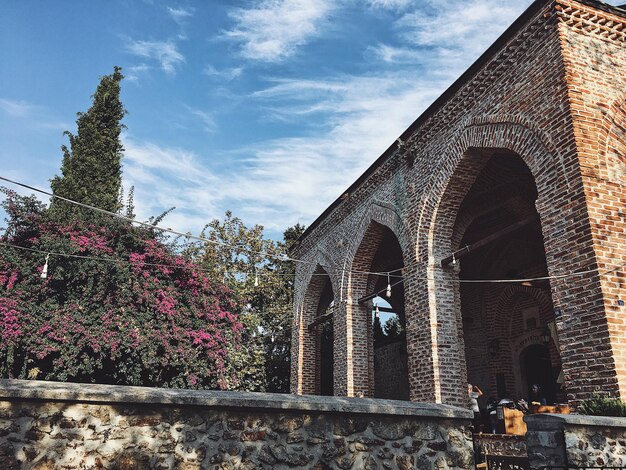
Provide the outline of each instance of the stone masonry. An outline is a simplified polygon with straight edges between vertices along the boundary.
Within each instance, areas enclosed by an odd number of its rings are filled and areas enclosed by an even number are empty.
[[[459,283],[460,263],[443,268],[440,261],[460,249],[465,230],[480,216],[479,211],[460,210],[474,182],[492,159],[511,156],[523,160],[536,186],[536,201],[526,208],[537,213],[546,273],[551,277],[541,315],[553,314],[556,330],[548,351],[563,374],[568,400],[573,403],[599,391],[626,398],[626,277],[623,267],[626,257],[626,11],[592,0],[538,0],[436,101],[401,136],[382,156],[309,227],[291,254],[304,261],[297,268],[292,356],[292,392],[300,394],[315,393],[318,380],[314,332],[307,327],[316,317],[322,283],[312,273],[326,273],[333,287],[334,393],[338,396],[370,396],[375,389],[371,365],[371,304],[357,302],[371,284],[367,272],[373,263],[381,225],[393,231],[402,249],[410,397],[415,401],[467,405],[468,366]],[[501,198],[487,195],[494,205]]]
[[[626,464],[626,420],[622,418],[571,415],[538,415],[525,416],[528,429],[526,436],[530,468],[537,469],[553,466],[557,468],[584,468],[591,467],[624,468]]]
[[[473,469],[472,439],[469,428],[471,412],[450,406],[384,400],[308,397],[251,393],[178,390],[14,380],[0,380],[0,466],[3,470],[26,469],[95,469],[102,468],[129,469],[287,469],[291,468],[328,469]]]

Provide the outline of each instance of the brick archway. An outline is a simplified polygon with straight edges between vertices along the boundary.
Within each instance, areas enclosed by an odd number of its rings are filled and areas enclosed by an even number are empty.
[[[337,318],[335,344],[337,358],[342,361],[336,369],[336,381],[340,393],[349,396],[374,396],[373,354],[371,317],[371,302],[359,305],[358,300],[370,292],[377,280],[366,272],[371,271],[373,260],[389,230],[392,233],[400,246],[403,258],[409,243],[409,238],[404,223],[393,205],[379,201],[375,201],[369,205],[362,217],[355,233],[350,236],[353,241],[346,251],[346,276],[343,288],[346,296],[345,314]]]
[[[293,327],[292,340],[291,393],[298,394],[314,394],[319,393],[319,376],[320,372],[319,355],[319,340],[316,329],[308,328],[318,315],[321,298],[325,288],[329,284],[334,296],[337,291],[338,275],[331,261],[324,253],[318,251],[314,259],[306,264],[307,274],[303,277],[307,286],[301,297],[294,299],[296,314]]]
[[[428,265],[423,274],[427,279],[429,295],[428,318],[421,320],[422,328],[430,333],[430,338],[435,401],[464,405],[466,401],[466,390],[467,370],[465,360],[465,349],[460,304],[460,292],[458,282],[458,269],[443,269],[440,264],[441,260],[457,249],[461,237],[455,235],[455,226],[461,204],[478,176],[494,152],[518,155],[529,168],[536,182],[546,172],[548,165],[554,169],[555,162],[545,144],[546,140],[539,137],[520,122],[500,123],[479,122],[469,125],[451,147],[445,160],[448,164],[441,167],[440,172],[432,178],[428,194],[431,202],[424,203],[425,211],[421,218],[423,222],[417,246],[418,259],[428,260]],[[449,372],[445,378],[441,376],[441,371],[449,369],[449,364],[455,364],[454,377]],[[539,191],[538,210],[545,202],[541,199],[546,195]],[[412,383],[412,388],[419,387],[417,383]]]

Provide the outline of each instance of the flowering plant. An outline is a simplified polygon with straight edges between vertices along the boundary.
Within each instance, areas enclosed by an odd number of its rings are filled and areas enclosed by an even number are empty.
[[[24,197],[4,188],[5,199],[2,205],[7,214],[7,226],[0,240],[0,377],[193,388],[224,388],[234,380],[228,361],[229,350],[238,342],[242,328],[229,288],[212,282],[188,259],[178,253],[154,230],[107,217],[79,218],[70,221],[57,217],[33,197]],[[42,278],[45,255],[49,253],[47,274]]]

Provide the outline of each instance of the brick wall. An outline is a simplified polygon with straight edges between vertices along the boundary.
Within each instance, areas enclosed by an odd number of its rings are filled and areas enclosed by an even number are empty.
[[[559,12],[561,22],[559,28],[566,68],[566,77],[579,165],[582,178],[584,200],[591,229],[583,235],[593,250],[586,262],[595,262],[602,273],[626,263],[626,137],[624,131],[626,104],[626,35],[622,30],[624,17],[608,14],[598,15],[594,9],[571,2],[563,2]],[[626,396],[626,308],[617,304],[626,297],[626,276],[623,269],[599,277],[599,290],[593,293],[580,292],[580,296],[586,298],[588,307],[562,320],[576,325],[563,336],[568,345],[576,343],[598,351],[592,362],[583,357],[573,361],[569,378],[589,382],[580,384],[581,388],[589,392],[599,389],[619,391],[620,396]],[[598,277],[592,280],[598,285]]]
[[[401,137],[309,230],[293,254],[321,265],[332,275],[336,302],[336,394],[352,396],[373,393],[366,358],[371,356],[365,310],[356,303],[363,290],[363,281],[350,270],[366,267],[368,258],[361,256],[375,240],[375,223],[391,228],[402,248],[411,399],[465,405],[467,372],[458,267],[441,268],[440,261],[459,247],[460,238],[454,229],[462,202],[489,159],[506,154],[518,156],[527,165],[537,190],[536,209],[540,219],[547,274],[559,277],[550,283],[551,304],[562,313],[557,323],[561,357],[570,400],[576,401],[599,389],[623,396],[626,392],[624,307],[617,304],[624,296],[624,273],[598,274],[626,262],[625,233],[624,155],[626,151],[626,117],[624,99],[626,49],[624,42],[625,18],[608,7],[595,8],[592,1],[536,1],[520,20]],[[299,264],[296,281],[296,323],[306,310],[304,294],[310,288],[312,267]],[[301,392],[305,364],[294,359],[293,388]],[[578,270],[591,270],[584,275],[565,277]],[[294,358],[302,357],[299,348],[295,347]]]
[[[406,343],[402,340],[389,343],[375,348],[374,353],[375,387],[375,396],[379,398],[384,398],[400,400],[409,398],[409,392],[406,367]]]

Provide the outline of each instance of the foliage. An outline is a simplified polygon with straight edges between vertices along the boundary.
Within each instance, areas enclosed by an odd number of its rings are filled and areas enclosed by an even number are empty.
[[[0,350],[0,376],[5,377],[192,388],[225,388],[234,379],[228,375],[229,348],[239,342],[242,326],[235,314],[230,290],[200,273],[190,261],[171,250],[152,229],[138,228],[115,219],[100,220],[98,224],[78,219],[69,222],[48,211],[33,197],[21,197],[5,189],[6,198],[3,206],[8,215],[8,224],[0,242],[38,251],[26,251],[4,246],[0,252],[0,336],[3,346]],[[50,255],[47,279],[40,278],[45,258],[44,253],[69,253],[83,258]]]
[[[123,147],[120,140],[120,134],[123,127],[120,122],[126,112],[120,98],[120,83],[123,78],[120,67],[115,67],[113,74],[102,77],[95,93],[92,97],[92,105],[86,113],[78,113],[76,136],[66,130],[65,134],[69,137],[70,149],[62,145],[64,155],[61,170],[63,176],[55,176],[51,181],[53,194],[110,211],[116,211],[120,208],[119,197],[121,186],[121,161],[123,154]],[[58,199],[52,202],[53,211],[65,214],[67,219],[73,214],[82,213],[83,217],[90,213]]]
[[[385,336],[390,340],[393,340],[398,338],[402,335],[404,330],[401,324],[400,319],[398,315],[394,315],[385,322],[384,329]]]
[[[286,230],[283,243],[279,243],[263,238],[263,227],[258,225],[248,228],[230,212],[226,212],[224,220],[213,220],[206,228],[203,235],[214,243],[189,246],[186,251],[205,269],[209,270],[209,276],[216,282],[225,282],[233,292],[240,318],[245,327],[242,333],[242,348],[230,356],[234,359],[230,365],[233,369],[231,376],[240,378],[237,382],[229,385],[240,390],[282,392],[289,392],[290,356],[294,264],[284,259],[288,246],[296,240],[305,229],[299,224]]]
[[[578,406],[576,410],[578,414],[598,416],[626,417],[626,402],[618,398],[610,397],[599,395],[594,395],[593,397],[582,401]]]

